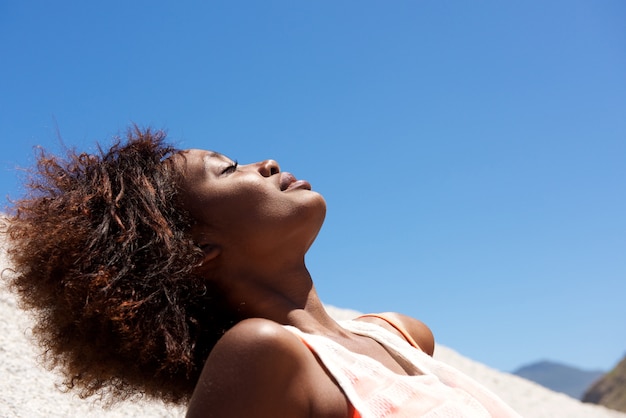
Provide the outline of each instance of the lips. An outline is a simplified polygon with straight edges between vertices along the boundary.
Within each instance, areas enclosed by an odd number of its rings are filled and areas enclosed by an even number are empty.
[[[300,189],[311,190],[311,186],[307,181],[303,180],[298,180],[290,173],[286,172],[282,172],[280,178],[280,190],[285,191],[295,189]]]

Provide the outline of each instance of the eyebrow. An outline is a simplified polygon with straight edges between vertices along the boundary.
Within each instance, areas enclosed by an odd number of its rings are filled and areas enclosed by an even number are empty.
[[[207,156],[204,157],[215,157],[223,159],[229,159],[225,155],[218,152],[212,151],[207,151]]]
[[[217,158],[225,162],[230,162],[234,161],[232,160],[223,154],[213,151],[207,151],[207,152],[202,159],[203,159],[205,169],[205,173],[209,171],[209,166],[210,166],[209,162],[211,158]]]
[[[208,162],[210,158],[217,158],[224,161],[228,162],[232,162],[233,160],[225,155],[218,152],[212,151],[207,151],[207,153],[203,158],[204,162],[205,160],[205,164],[208,163]]]

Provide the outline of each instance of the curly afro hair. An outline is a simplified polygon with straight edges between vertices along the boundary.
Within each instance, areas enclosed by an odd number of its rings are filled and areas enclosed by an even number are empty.
[[[195,272],[203,253],[191,240],[188,233],[191,223],[188,214],[177,205],[177,173],[168,157],[179,151],[166,143],[164,132],[133,127],[128,130],[125,141],[118,137],[107,152],[102,149],[95,155],[68,150],[66,157],[57,157],[40,149],[36,165],[30,173],[25,196],[14,202],[10,211],[7,230],[11,243],[9,252],[13,273],[6,275],[22,306],[35,312],[36,323],[33,331],[44,350],[44,359],[49,368],[58,368],[63,372],[65,388],[76,390],[82,398],[97,395],[111,403],[139,394],[180,404],[189,399],[208,355],[215,343],[236,321],[221,292]]]

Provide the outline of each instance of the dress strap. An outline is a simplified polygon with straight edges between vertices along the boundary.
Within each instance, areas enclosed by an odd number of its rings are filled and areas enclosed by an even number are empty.
[[[382,314],[370,313],[372,314],[365,314],[359,316],[355,319],[367,317],[371,317],[380,319],[384,321],[390,325],[400,333],[410,345],[422,351],[423,351],[419,345],[415,340],[404,327],[395,320],[390,318],[386,315]]]
[[[348,402],[349,409],[348,414],[348,418],[362,418],[359,412],[354,406],[348,397],[344,394]],[[302,343],[314,354],[319,357],[320,355],[310,343],[300,334],[296,333],[295,335],[299,338]],[[325,368],[326,373],[330,372]],[[344,391],[340,386],[341,391]]]

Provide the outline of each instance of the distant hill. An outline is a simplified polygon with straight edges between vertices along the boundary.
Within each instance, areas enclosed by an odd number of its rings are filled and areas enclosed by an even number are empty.
[[[587,391],[582,398],[583,402],[599,404],[609,408],[624,412],[626,412],[626,355],[616,367],[593,384]]]
[[[545,387],[555,391],[564,393],[575,399],[581,399],[587,389],[605,373],[604,371],[587,371],[555,362],[547,361],[542,361],[524,366],[513,372],[516,375],[535,382]]]

